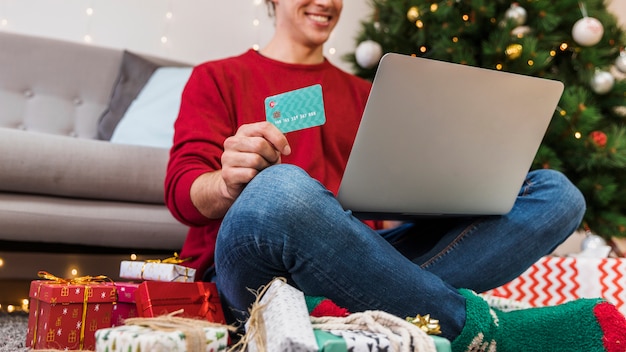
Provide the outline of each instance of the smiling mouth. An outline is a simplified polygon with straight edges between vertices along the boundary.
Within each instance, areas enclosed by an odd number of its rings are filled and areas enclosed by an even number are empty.
[[[314,21],[320,23],[325,24],[330,22],[331,17],[329,16],[318,15],[312,14],[308,14],[308,17]]]

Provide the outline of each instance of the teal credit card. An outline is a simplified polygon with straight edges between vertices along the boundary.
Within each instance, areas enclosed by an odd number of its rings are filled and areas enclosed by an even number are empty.
[[[266,119],[277,127],[284,133],[290,132],[312,127],[323,125],[326,121],[322,91],[322,86],[319,84],[271,96],[265,99],[265,105]]]

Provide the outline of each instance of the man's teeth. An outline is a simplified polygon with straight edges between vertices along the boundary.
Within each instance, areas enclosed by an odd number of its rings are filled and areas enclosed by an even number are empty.
[[[317,22],[325,23],[329,22],[329,18],[328,16],[314,15],[309,15],[309,17],[313,20]]]

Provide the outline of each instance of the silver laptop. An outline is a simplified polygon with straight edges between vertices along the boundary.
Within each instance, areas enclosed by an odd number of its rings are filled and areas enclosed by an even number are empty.
[[[430,215],[495,215],[509,212],[523,183],[563,91],[563,84],[557,81],[390,53],[381,59],[339,190],[338,199],[344,208],[363,218],[401,218]]]

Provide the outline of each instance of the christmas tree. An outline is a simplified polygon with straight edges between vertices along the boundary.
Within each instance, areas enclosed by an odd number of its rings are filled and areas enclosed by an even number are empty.
[[[379,59],[384,53],[393,52],[557,80],[564,83],[565,89],[534,162],[531,168],[550,168],[563,171],[583,193],[588,207],[581,227],[608,239],[612,237],[626,237],[626,119],[626,53],[624,49],[626,37],[615,16],[608,11],[603,0],[561,0],[555,1],[521,0],[514,2],[501,0],[372,0],[372,17],[363,22],[357,38],[357,50],[344,58],[352,63],[356,75],[373,80]]]

